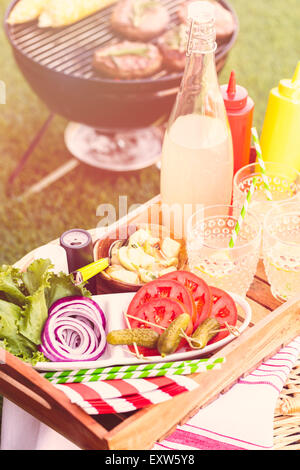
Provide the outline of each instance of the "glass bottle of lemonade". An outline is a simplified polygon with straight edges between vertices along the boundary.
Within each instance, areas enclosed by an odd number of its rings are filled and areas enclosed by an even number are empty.
[[[161,192],[163,207],[181,207],[185,215],[189,215],[202,205],[231,204],[233,172],[233,157],[232,140],[224,103],[219,86],[215,64],[216,36],[214,10],[211,4],[205,1],[196,1],[189,4],[188,17],[188,29],[186,66],[180,88],[168,124],[164,139],[162,155],[161,178]]]

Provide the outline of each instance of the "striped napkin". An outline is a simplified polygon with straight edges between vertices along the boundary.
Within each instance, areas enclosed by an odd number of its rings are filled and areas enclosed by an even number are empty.
[[[164,402],[181,393],[193,390],[199,386],[195,381],[188,377],[181,375],[171,376],[157,377],[145,379],[136,379],[112,380],[84,383],[69,383],[55,386],[65,393],[72,403],[76,404],[82,408],[89,414],[108,414],[134,411],[150,405]]]
[[[260,365],[257,369],[247,376],[239,380],[226,394],[222,395],[215,401],[201,410],[183,426],[178,426],[175,432],[165,440],[155,445],[154,450],[269,450],[273,448],[273,427],[274,413],[276,402],[290,372],[300,353],[300,337],[297,337],[294,341],[282,349],[270,359]]]
[[[67,395],[71,402],[81,407],[89,414],[103,414],[127,412],[134,411],[149,405],[163,402],[181,393],[194,390],[198,385],[193,379],[186,376],[196,372],[208,372],[213,369],[219,369],[226,359],[221,357],[213,359],[204,359],[170,362],[108,367],[103,368],[74,370],[42,373],[45,378]]]

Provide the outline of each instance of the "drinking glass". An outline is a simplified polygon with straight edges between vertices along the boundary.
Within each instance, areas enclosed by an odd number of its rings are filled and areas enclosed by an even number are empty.
[[[208,284],[240,295],[245,296],[254,277],[258,263],[261,238],[261,225],[259,219],[251,211],[247,212],[233,249],[228,246],[241,211],[239,207],[223,205],[214,205],[198,210],[187,222],[187,251],[189,267],[191,271],[204,279]]]
[[[272,196],[272,201],[267,199],[260,170],[258,163],[250,164],[240,169],[234,176],[233,189],[233,204],[237,206],[242,206],[245,200],[246,196],[254,177],[257,177],[256,189],[253,195],[249,206],[254,213],[258,216],[263,224],[266,213],[273,207],[279,203],[300,200],[300,173],[294,168],[279,162],[266,162],[265,165],[268,182]]]
[[[273,296],[281,301],[285,301],[300,292],[300,201],[279,204],[268,212],[265,218],[264,224],[263,247],[263,253],[264,263],[268,279],[270,283]]]

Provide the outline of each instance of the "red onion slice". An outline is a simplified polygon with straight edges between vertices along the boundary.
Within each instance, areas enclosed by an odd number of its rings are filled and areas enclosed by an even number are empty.
[[[102,318],[102,322],[104,329],[106,326],[106,319],[104,313],[98,304],[93,300],[89,298],[85,297],[74,296],[72,297],[66,297],[59,300],[54,303],[49,310],[48,315],[50,316],[54,313],[62,308],[69,306],[76,308],[76,307],[90,311],[94,318],[98,320],[98,313]]]
[[[103,312],[96,302],[91,299],[83,297],[67,297],[56,302],[52,305],[49,311],[49,315],[42,332],[42,343],[40,350],[49,360],[57,362],[76,361],[93,361],[102,356],[106,346],[106,337],[105,330],[106,320]]]

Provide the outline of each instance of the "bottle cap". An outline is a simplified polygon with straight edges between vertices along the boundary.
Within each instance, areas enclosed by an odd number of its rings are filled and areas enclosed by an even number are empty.
[[[192,19],[201,22],[208,22],[215,19],[214,7],[213,6],[210,2],[201,0],[203,1],[199,1],[191,2],[188,6],[188,16],[187,14],[188,19]]]
[[[300,100],[300,60],[297,65],[292,79],[282,79],[279,83],[279,88],[278,86],[279,92],[280,94],[287,98],[293,99]]]
[[[72,273],[89,264],[93,263],[93,245],[92,238],[89,232],[82,229],[71,229],[61,235],[60,240],[60,246],[64,248],[67,256],[68,266],[69,273]],[[95,278],[91,278],[87,285],[87,287],[93,294],[97,294],[96,280]],[[82,278],[83,281],[83,275]]]
[[[85,266],[93,261],[93,247],[91,235],[86,231],[82,229],[71,229],[61,235],[60,240],[60,246],[64,248],[66,252],[68,262],[69,272],[72,272],[84,266]]]
[[[227,111],[235,110],[239,110],[246,106],[247,102],[248,94],[247,90],[243,87],[236,84],[236,79],[234,69],[231,73],[228,85],[222,85],[221,90],[225,105]]]

